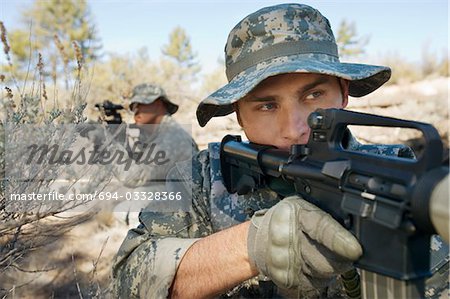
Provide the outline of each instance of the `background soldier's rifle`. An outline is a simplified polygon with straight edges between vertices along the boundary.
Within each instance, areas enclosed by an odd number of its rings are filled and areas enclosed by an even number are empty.
[[[123,122],[122,117],[119,111],[125,108],[121,105],[112,103],[110,100],[105,100],[104,102],[95,104],[95,107],[99,110],[100,114],[98,119],[98,123],[87,123],[82,126],[80,133],[81,136],[86,137],[92,140],[95,144],[103,146],[106,140],[106,135],[110,135],[115,141],[124,144],[126,136],[125,135],[125,124],[122,125]]]
[[[121,105],[112,103],[110,100],[105,100],[104,102],[99,104],[99,103],[95,104],[95,107],[100,111],[102,115],[101,114],[100,120],[109,124],[120,124],[122,123],[122,119],[121,115],[118,111],[123,109],[125,108]]]
[[[428,124],[336,109],[320,109],[309,116],[308,123],[311,128],[311,134],[307,145],[294,145],[289,152],[266,146],[242,142],[239,136],[226,136],[221,143],[221,166],[223,178],[229,193],[246,194],[254,189],[269,187],[281,195],[299,194],[329,213],[357,237],[363,248],[363,255],[356,265],[361,271],[363,296],[374,298],[424,298],[424,280],[431,275],[430,254],[430,236],[438,232],[448,243],[449,225],[448,165],[442,166],[443,146],[439,135],[435,128]],[[343,141],[348,125],[412,128],[421,131],[425,139],[425,147],[417,159],[411,159],[352,151],[343,147]]]

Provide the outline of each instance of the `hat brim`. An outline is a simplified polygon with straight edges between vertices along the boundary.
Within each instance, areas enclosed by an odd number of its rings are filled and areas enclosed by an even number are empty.
[[[139,103],[142,104],[151,104],[156,101],[154,100],[160,99],[164,102],[166,103],[166,107],[168,112],[172,114],[176,113],[179,107],[179,106],[173,103],[168,99],[164,96],[146,97],[140,96],[136,96],[132,98],[131,98],[129,106],[130,110],[132,110],[134,105]]]
[[[293,55],[273,58],[249,68],[235,76],[230,82],[212,94],[201,102],[197,109],[197,117],[199,124],[203,127],[213,116],[224,116],[234,111],[232,104],[239,100],[252,90],[257,85],[266,78],[277,75],[287,73],[310,73],[321,74],[339,77],[349,81],[349,94],[354,97],[360,97],[368,94],[372,92],[389,80],[391,73],[390,68],[383,66],[349,63],[342,63],[338,61],[325,61],[302,55]]]
[[[162,98],[167,104],[167,111],[171,114],[172,114],[176,113],[179,107],[179,106],[175,104],[164,98]]]

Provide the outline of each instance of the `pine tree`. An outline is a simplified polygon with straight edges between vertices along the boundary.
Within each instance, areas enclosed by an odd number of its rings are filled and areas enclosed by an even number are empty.
[[[189,36],[187,34],[183,28],[178,26],[169,34],[169,43],[163,47],[162,52],[165,55],[175,60],[178,65],[186,68],[190,68],[196,65],[195,59],[197,55],[193,52]]]
[[[34,64],[37,56],[36,53],[40,53],[47,58],[46,64],[49,66],[50,70],[46,70],[47,75],[50,73],[55,82],[57,77],[62,75],[67,77],[71,71],[77,69],[76,61],[75,57],[76,53],[74,46],[74,42],[78,45],[80,53],[83,58],[83,63],[88,64],[100,56],[101,45],[86,0],[52,0],[40,1],[36,0],[29,10],[24,11],[23,16],[23,23],[25,28],[13,30],[9,35],[12,46],[12,52],[15,59],[15,65],[23,72],[27,69],[29,64]]]
[[[196,59],[197,55],[193,50],[190,39],[185,30],[178,26],[170,33],[168,44],[164,45],[162,49],[163,56],[161,60],[161,66],[162,78],[165,82],[164,87],[169,95],[173,99],[179,104],[183,105],[186,100],[195,101],[196,97],[193,93],[192,86],[197,80],[197,76],[200,70],[200,66]]]
[[[365,53],[364,47],[368,44],[370,38],[366,37],[358,37],[356,26],[354,22],[349,23],[344,19],[340,24],[337,31],[337,35],[336,40],[338,45],[340,57],[344,59],[348,59],[354,57],[360,56],[360,55]]]

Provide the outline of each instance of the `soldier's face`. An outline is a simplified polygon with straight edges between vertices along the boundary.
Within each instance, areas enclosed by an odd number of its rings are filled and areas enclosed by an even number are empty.
[[[156,100],[156,101],[150,104],[146,104],[138,103],[134,105],[132,110],[134,113],[134,119],[136,124],[158,124],[159,122],[162,111],[162,103],[160,100]]]
[[[345,108],[348,102],[348,82],[332,76],[313,74],[282,74],[265,79],[246,96],[237,102],[236,109],[238,120],[249,140],[256,143],[276,146],[283,149],[289,149],[292,144],[305,144],[309,139],[310,129],[306,122],[309,114],[318,108]]]

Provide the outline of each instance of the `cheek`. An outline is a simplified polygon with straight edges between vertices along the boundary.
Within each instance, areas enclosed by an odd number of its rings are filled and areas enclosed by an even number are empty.
[[[148,122],[149,116],[145,113],[139,113],[134,115],[134,119],[136,123],[145,123],[147,120]]]
[[[243,129],[248,139],[253,142],[261,144],[274,144],[277,138],[278,134],[278,122],[273,120],[266,117],[259,117],[252,120],[243,121]]]
[[[329,106],[332,108],[344,108],[345,106],[345,105],[342,93],[341,94],[340,88],[338,92],[337,90],[331,100]]]
[[[249,129],[244,129],[245,134],[248,140],[255,143],[262,144],[269,144],[271,145],[277,142],[274,141],[275,136],[272,135],[270,131],[268,131],[266,126],[266,128],[260,129],[253,128]]]
[[[318,108],[324,108],[322,109],[333,108],[342,108],[344,107],[342,97],[340,93],[336,93],[331,96],[323,101],[316,103],[309,108],[310,112],[312,112]]]

